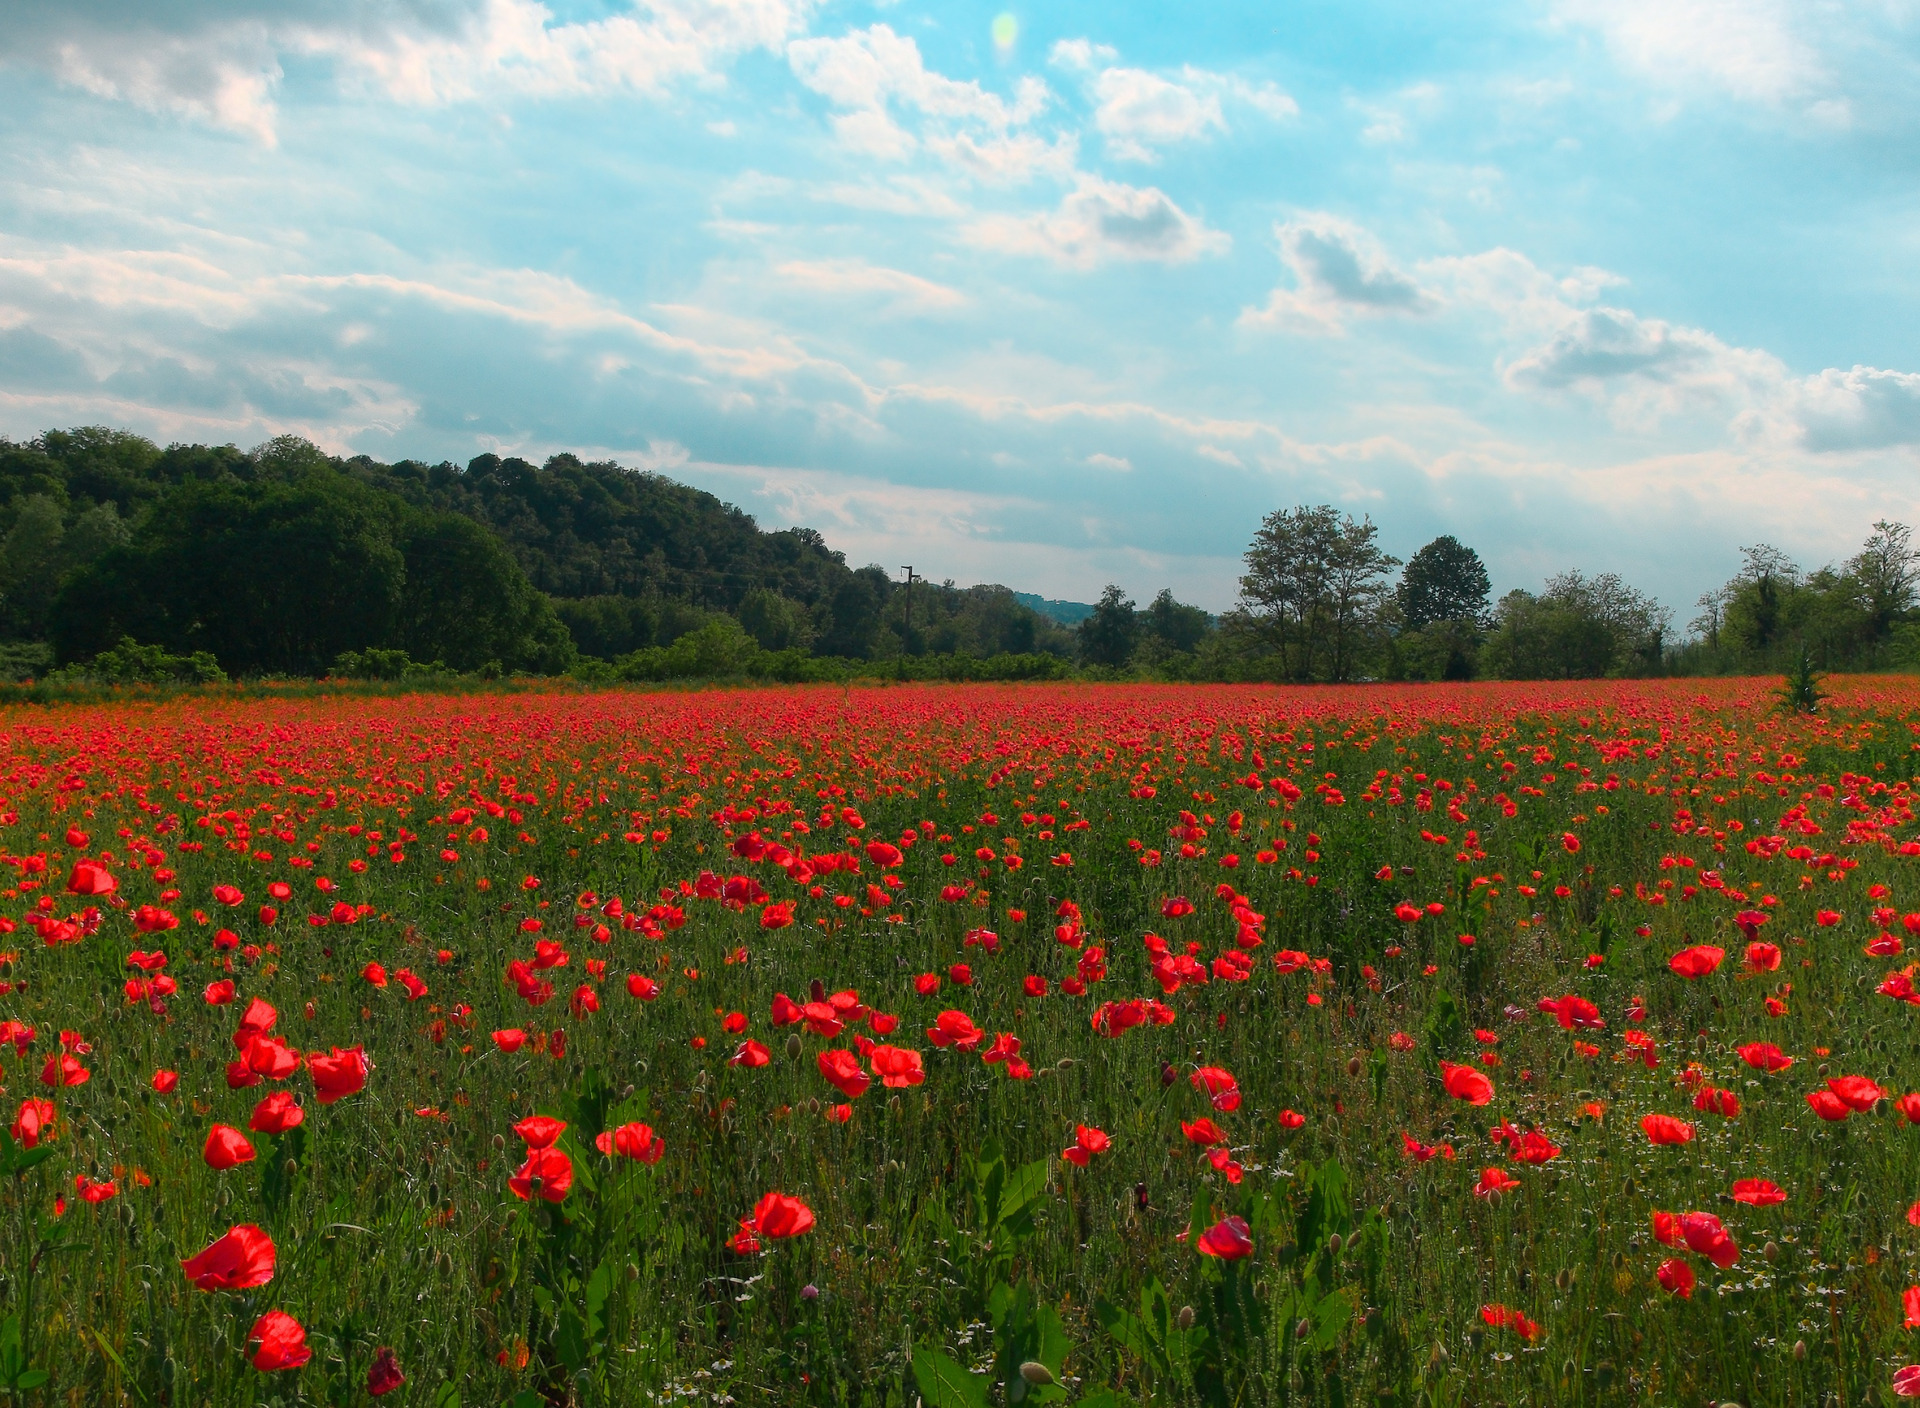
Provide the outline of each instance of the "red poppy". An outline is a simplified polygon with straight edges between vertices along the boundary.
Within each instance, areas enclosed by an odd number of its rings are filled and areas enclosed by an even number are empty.
[[[658,997],[660,990],[659,985],[653,978],[637,973],[630,973],[626,979],[626,986],[629,994],[640,1000],[650,1002]]]
[[[1111,1147],[1111,1138],[1098,1128],[1078,1124],[1075,1133],[1075,1144],[1062,1153],[1063,1159],[1082,1168],[1087,1167],[1094,1155],[1107,1152]]]
[[[1232,1112],[1240,1107],[1242,1096],[1235,1077],[1223,1068],[1215,1067],[1200,1067],[1190,1074],[1190,1082],[1194,1089],[1208,1096],[1213,1107],[1219,1112]]]
[[[771,1051],[763,1044],[752,1038],[747,1038],[740,1045],[733,1055],[728,1059],[728,1064],[752,1069],[766,1066],[772,1061]]]
[[[378,1397],[402,1387],[407,1380],[398,1365],[394,1351],[389,1347],[382,1346],[376,1350],[375,1358],[369,1369],[366,1382],[367,1391],[371,1397]]]
[[[885,1045],[877,1045],[868,1054],[870,1064],[874,1073],[881,1077],[883,1085],[890,1088],[898,1088],[921,1085],[925,1078],[921,1055],[915,1050]]]
[[[1505,1328],[1513,1330],[1523,1341],[1531,1342],[1540,1334],[1540,1326],[1520,1311],[1500,1304],[1490,1304],[1481,1306],[1480,1315],[1483,1322],[1495,1329]]]
[[[252,1363],[260,1371],[269,1372],[302,1367],[312,1358],[312,1349],[306,1345],[304,1328],[291,1316],[280,1310],[271,1310],[261,1317],[249,1333],[247,1343],[253,1348]]]
[[[1640,1121],[1641,1126],[1651,1143],[1657,1146],[1682,1144],[1692,1141],[1695,1131],[1693,1125],[1675,1117],[1663,1114],[1649,1114]]]
[[[511,1054],[518,1052],[527,1041],[528,1035],[523,1029],[511,1028],[494,1031],[491,1035],[496,1047],[504,1053]]]
[[[1853,1111],[1843,1099],[1829,1089],[1820,1089],[1808,1093],[1805,1098],[1807,1103],[1821,1119],[1832,1122],[1840,1122],[1846,1120]]]
[[[265,1284],[273,1278],[277,1251],[270,1237],[255,1224],[242,1224],[235,1226],[196,1256],[181,1262],[183,1271],[194,1286],[205,1291],[245,1289]]]
[[[1473,1190],[1474,1196],[1487,1200],[1497,1193],[1504,1193],[1520,1186],[1519,1182],[1497,1166],[1486,1167]]]
[[[1704,1086],[1696,1093],[1693,1103],[1695,1109],[1703,1112],[1714,1113],[1730,1119],[1738,1117],[1741,1108],[1737,1095],[1731,1090]]]
[[[597,1135],[595,1142],[598,1149],[610,1157],[615,1155],[646,1164],[656,1164],[664,1154],[664,1142],[648,1125],[638,1122],[631,1122]]]
[[[928,1040],[936,1047],[945,1048],[950,1046],[962,1051],[971,1051],[987,1036],[983,1030],[975,1026],[967,1014],[958,1010],[948,1009],[938,1014],[935,1026],[927,1029]]]
[[[1668,965],[1671,971],[1684,978],[1697,979],[1711,974],[1719,968],[1725,957],[1725,950],[1711,945],[1698,945],[1683,950],[1672,956]]]
[[[254,1147],[240,1131],[224,1124],[214,1124],[210,1130],[203,1148],[203,1158],[208,1166],[219,1171],[230,1169],[242,1163],[253,1161],[256,1157]]]
[[[1827,1088],[1852,1111],[1863,1112],[1870,1111],[1876,1102],[1889,1096],[1890,1092],[1880,1087],[1870,1079],[1862,1076],[1850,1075],[1827,1080]]]
[[[1306,1121],[1304,1115],[1291,1109],[1283,1109],[1278,1116],[1278,1122],[1283,1129],[1294,1130],[1303,1127]]]
[[[1230,1216],[1215,1224],[1196,1240],[1195,1249],[1203,1255],[1229,1260],[1236,1260],[1251,1256],[1254,1250],[1248,1223],[1242,1217]]]
[[[308,1068],[314,1083],[317,1100],[326,1105],[360,1092],[365,1087],[369,1066],[362,1046],[344,1049],[333,1047],[330,1054],[314,1053],[308,1058]]]
[[[856,1053],[843,1049],[831,1048],[818,1053],[817,1066],[822,1076],[849,1098],[857,1098],[870,1086],[871,1079],[862,1067]]]
[[[230,907],[237,906],[244,902],[244,895],[238,888],[228,884],[221,884],[213,887],[212,896],[220,904]]]
[[[1903,1095],[1896,1103],[1901,1112],[1910,1123],[1920,1125],[1920,1091]]]
[[[1449,1096],[1475,1106],[1483,1106],[1491,1102],[1495,1093],[1493,1083],[1483,1072],[1471,1066],[1442,1062],[1441,1067],[1445,1088]]]
[[[513,1126],[515,1134],[520,1137],[530,1150],[545,1149],[554,1145],[567,1126],[565,1121],[549,1116],[537,1114],[523,1119]]]
[[[1716,1216],[1703,1212],[1688,1212],[1680,1216],[1681,1234],[1690,1250],[1706,1258],[1723,1270],[1738,1262],[1739,1249]]]
[[[234,981],[222,978],[211,983],[204,990],[203,997],[207,1005],[217,1006],[229,1004],[235,1000],[236,991]]]
[[[258,1103],[249,1120],[250,1130],[279,1136],[304,1122],[304,1109],[291,1091],[274,1091]]]
[[[1183,1133],[1190,1142],[1204,1146],[1226,1143],[1227,1133],[1208,1116],[1190,1123],[1182,1122]]]
[[[572,1162],[566,1153],[556,1148],[532,1148],[525,1162],[514,1176],[508,1180],[509,1189],[521,1200],[526,1201],[535,1194],[546,1201],[558,1204],[567,1197],[572,1185],[574,1173]]]
[[[1757,1207],[1771,1206],[1783,1203],[1787,1200],[1787,1193],[1769,1180],[1758,1178],[1747,1178],[1734,1181],[1730,1195],[1735,1202]]]
[[[92,897],[113,894],[117,889],[117,882],[111,873],[104,865],[89,861],[80,861],[73,865],[66,883],[67,892],[74,895]]]
[[[1690,1299],[1696,1283],[1696,1277],[1691,1265],[1681,1258],[1671,1258],[1662,1262],[1656,1270],[1656,1279],[1665,1290],[1683,1299]]]
[[[776,1239],[785,1239],[805,1233],[815,1226],[815,1216],[811,1209],[799,1198],[777,1192],[770,1192],[762,1197],[756,1205],[751,1221],[754,1229],[758,1234]]]
[[[1920,1397],[1920,1364],[1904,1366],[1892,1375],[1891,1386],[1893,1393],[1900,1397]]]
[[[1771,1074],[1787,1069],[1794,1063],[1794,1058],[1788,1056],[1775,1044],[1763,1042],[1756,1042],[1739,1046],[1736,1051],[1746,1063],[1755,1069]]]
[[[161,1068],[155,1071],[150,1081],[152,1088],[158,1093],[163,1095],[172,1093],[177,1087],[179,1079],[178,1072]]]
[[[1748,971],[1755,973],[1776,971],[1780,966],[1782,955],[1779,946],[1766,942],[1756,942],[1748,945],[1745,954],[1745,964]]]

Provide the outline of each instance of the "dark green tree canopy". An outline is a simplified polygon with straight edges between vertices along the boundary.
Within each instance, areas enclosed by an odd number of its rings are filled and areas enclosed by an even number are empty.
[[[1117,585],[1109,584],[1104,590],[1091,615],[1078,626],[1078,636],[1082,655],[1089,663],[1116,668],[1127,664],[1139,640],[1140,624],[1134,601]]]
[[[1407,562],[1396,594],[1404,630],[1417,630],[1438,621],[1482,621],[1488,612],[1490,577],[1477,553],[1450,535],[1442,535],[1418,550]]]

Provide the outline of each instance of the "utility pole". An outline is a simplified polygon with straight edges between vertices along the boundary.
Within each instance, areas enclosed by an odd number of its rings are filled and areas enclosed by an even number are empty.
[[[911,587],[916,579],[914,566],[906,565],[901,568],[907,575],[905,606],[904,615],[905,619],[904,624],[910,628],[911,624]]]

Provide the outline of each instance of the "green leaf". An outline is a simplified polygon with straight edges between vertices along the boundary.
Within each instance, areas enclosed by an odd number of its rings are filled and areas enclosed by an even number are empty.
[[[543,1401],[538,1392],[532,1389],[523,1389],[502,1404],[502,1408],[544,1408]]]
[[[1134,1408],[1133,1401],[1122,1398],[1111,1389],[1099,1389],[1077,1399],[1077,1408]]]
[[[92,1333],[104,1356],[112,1363],[119,1373],[124,1387],[131,1391],[140,1401],[145,1402],[144,1394],[118,1354],[105,1339],[97,1328]]]
[[[11,1158],[11,1173],[18,1178],[43,1162],[53,1157],[55,1151],[52,1147],[44,1145],[31,1149],[16,1150]]]
[[[430,1408],[462,1408],[462,1398],[457,1388],[452,1382],[443,1382],[433,1396]]]
[[[27,1367],[21,1318],[16,1314],[7,1317],[0,1325],[0,1382],[11,1383]]]
[[[1311,1313],[1313,1329],[1308,1342],[1313,1349],[1323,1352],[1332,1350],[1347,1325],[1357,1312],[1357,1297],[1353,1287],[1341,1287],[1320,1300]]]
[[[1049,1173],[1048,1161],[1044,1158],[1020,1169],[1005,1179],[998,1191],[996,1210],[992,1225],[995,1230],[1003,1229],[1016,1236],[1024,1236],[1032,1231],[1031,1205],[1045,1192]]]
[[[51,1373],[45,1370],[31,1369],[19,1374],[13,1382],[13,1392],[24,1393],[43,1386],[51,1381]]]
[[[989,1384],[985,1376],[972,1375],[955,1361],[940,1351],[915,1347],[912,1356],[912,1367],[915,1380],[927,1408],[987,1408]]]
[[[576,1373],[586,1365],[591,1353],[585,1322],[574,1306],[566,1305],[560,1312],[553,1339],[556,1354],[570,1372]]]

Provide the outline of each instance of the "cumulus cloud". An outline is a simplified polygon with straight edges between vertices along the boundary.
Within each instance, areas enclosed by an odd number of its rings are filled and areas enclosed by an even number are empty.
[[[1073,267],[1088,268],[1114,259],[1178,263],[1229,249],[1231,239],[1180,208],[1171,198],[1155,187],[1134,187],[1083,173],[1055,210],[1024,216],[998,215],[981,218],[963,229],[963,237],[973,245],[1006,253],[1043,256]]]
[[[1373,237],[1358,226],[1334,216],[1317,214],[1274,227],[1281,258],[1293,276],[1293,286],[1275,288],[1264,306],[1242,310],[1241,324],[1324,335],[1342,332],[1350,316],[1423,315],[1434,311],[1439,301],[1412,276],[1395,266]]]
[[[953,80],[926,67],[916,42],[882,23],[841,36],[801,39],[787,46],[788,63],[799,81],[841,111],[831,119],[838,135],[855,149],[887,159],[898,159],[912,152],[919,143],[892,115],[896,108],[942,123],[947,133],[969,126],[996,135],[1032,120],[1045,106],[1050,95],[1043,81],[1028,74],[1017,81],[1011,100],[985,90],[978,82]]]
[[[269,144],[275,140],[278,88],[288,56],[331,62],[344,84],[412,104],[445,104],[505,91],[543,96],[624,92],[653,94],[680,80],[710,77],[750,48],[778,49],[803,29],[816,0],[648,0],[597,20],[559,23],[538,0],[350,0],[342,5],[299,0],[270,4],[233,0],[197,8],[118,5],[107,0],[78,0],[9,19],[8,61],[39,65],[63,81],[107,98],[225,128]]]
[[[1218,98],[1139,69],[1114,67],[1101,71],[1090,87],[1096,103],[1095,125],[1105,139],[1108,151],[1118,158],[1146,162],[1158,160],[1156,148],[1201,137],[1210,131],[1225,131],[1226,125]]]
[[[793,285],[826,294],[870,297],[896,313],[923,314],[949,312],[964,306],[969,300],[958,290],[898,269],[875,266],[859,258],[815,261],[789,261],[776,266],[776,274]]]
[[[1108,45],[1095,43],[1083,37],[1058,40],[1049,51],[1049,62],[1057,67],[1078,72],[1089,72],[1099,64],[1110,62],[1118,57],[1117,50]]]
[[[1796,424],[1805,447],[1815,451],[1854,451],[1920,445],[1920,374],[1885,370],[1857,365],[1848,371],[1828,369],[1797,384],[1790,395]]]
[[[1806,94],[1826,79],[1818,53],[1797,28],[1796,7],[1787,0],[1560,0],[1555,13],[1564,22],[1597,30],[1620,62],[1664,85],[1683,90],[1710,86],[1739,99],[1776,103]],[[1808,18],[1821,12],[1811,7],[1799,7]]]

